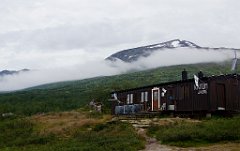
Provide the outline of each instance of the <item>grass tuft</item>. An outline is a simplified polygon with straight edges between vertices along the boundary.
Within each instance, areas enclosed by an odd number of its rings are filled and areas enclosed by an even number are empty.
[[[240,117],[238,116],[239,117],[229,118],[223,118],[206,120],[201,122],[195,123],[184,122],[176,123],[171,123],[167,125],[160,126],[152,125],[148,130],[148,134],[155,137],[160,141],[165,144],[167,144],[184,147],[197,146],[204,144],[208,144],[220,142],[225,141],[236,141],[240,140]]]

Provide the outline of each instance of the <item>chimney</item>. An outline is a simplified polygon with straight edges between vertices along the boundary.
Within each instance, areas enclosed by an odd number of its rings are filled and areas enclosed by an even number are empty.
[[[198,73],[198,78],[200,79],[204,77],[204,75],[202,71],[200,70]]]
[[[182,72],[182,80],[187,80],[188,78],[188,74],[186,70],[184,69]]]

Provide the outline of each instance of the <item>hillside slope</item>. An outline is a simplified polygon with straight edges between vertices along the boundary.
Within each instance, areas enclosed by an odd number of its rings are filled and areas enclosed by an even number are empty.
[[[181,79],[181,72],[185,67],[189,73],[189,77],[201,70],[207,75],[217,75],[221,74],[230,73],[230,65],[229,61],[224,63],[220,64],[211,63],[187,65],[182,65],[167,67],[162,67],[154,69],[144,71],[125,74],[112,76],[108,76],[95,78],[76,81],[72,81],[49,84],[36,87],[22,91],[19,91],[10,93],[0,94],[0,113],[4,113],[11,112],[17,114],[31,115],[33,114],[46,112],[59,111],[63,111],[70,110],[85,106],[87,103],[93,99],[95,99],[104,103],[107,110],[108,106],[107,100],[111,91],[142,86],[165,82]]]

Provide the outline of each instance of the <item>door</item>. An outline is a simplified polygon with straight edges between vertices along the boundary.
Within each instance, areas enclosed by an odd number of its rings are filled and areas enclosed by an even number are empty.
[[[218,84],[216,85],[217,99],[217,106],[218,108],[216,109],[221,110],[225,110],[226,106],[226,102],[225,91],[225,85],[223,84]]]
[[[160,107],[160,93],[158,92],[160,92],[159,88],[155,88],[153,89],[152,90],[152,111],[157,111]]]

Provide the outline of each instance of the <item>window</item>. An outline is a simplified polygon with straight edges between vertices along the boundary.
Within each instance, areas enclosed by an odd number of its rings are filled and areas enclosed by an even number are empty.
[[[148,100],[148,92],[141,92],[141,102],[145,102],[143,101],[147,102]]]
[[[148,100],[148,92],[145,92],[145,102],[149,101]]]
[[[127,97],[126,103],[128,104],[132,104],[133,102],[133,94],[128,94]]]
[[[131,95],[127,94],[127,98],[126,103],[129,104],[130,104],[130,96]]]
[[[131,105],[133,102],[133,94],[130,94],[130,99],[131,97],[130,102]]]
[[[144,102],[145,92],[141,92],[141,102]]]

